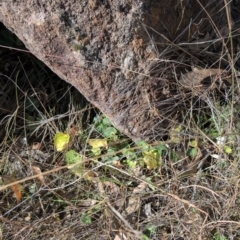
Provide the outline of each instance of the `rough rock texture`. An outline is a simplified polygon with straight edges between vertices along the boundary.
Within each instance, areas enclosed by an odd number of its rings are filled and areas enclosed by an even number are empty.
[[[172,121],[178,120],[178,110],[179,98],[174,98],[169,87],[176,79],[170,79],[167,73],[157,71],[156,62],[162,62],[162,52],[171,41],[177,42],[189,40],[193,33],[199,30],[197,24],[205,15],[199,3],[206,4],[214,1],[202,0],[200,1],[154,0],[41,0],[0,0],[0,20],[23,41],[28,49],[46,64],[63,79],[74,86],[92,103],[108,116],[114,125],[121,131],[134,139],[141,139],[158,138],[166,133],[167,128]],[[169,68],[166,61],[164,67]]]

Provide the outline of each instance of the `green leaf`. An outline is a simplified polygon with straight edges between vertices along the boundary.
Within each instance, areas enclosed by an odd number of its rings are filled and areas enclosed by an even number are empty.
[[[123,156],[130,160],[133,160],[137,158],[136,152],[132,150],[130,150],[127,148],[122,151]]]
[[[92,220],[88,214],[84,212],[84,214],[83,212],[80,218],[81,222],[86,225],[88,225],[92,223]]]
[[[105,138],[113,138],[117,135],[118,131],[113,127],[107,127],[103,129],[102,132]]]
[[[144,234],[142,234],[142,239],[145,240],[149,240],[149,238]]]
[[[67,165],[70,164],[74,164],[83,162],[82,161],[82,157],[79,153],[74,150],[68,150],[70,151],[66,152],[65,157],[65,161]]]
[[[198,149],[196,148],[190,148],[189,150],[188,148],[187,155],[190,156],[191,158],[195,158],[196,157],[198,153]]]
[[[94,125],[99,124],[100,120],[100,116],[98,115],[93,118],[93,123],[96,124]]]
[[[102,124],[106,126],[111,126],[111,123],[107,117],[103,117],[102,120]]]
[[[178,154],[174,151],[170,151],[170,158],[173,162],[177,162],[179,159],[179,158]]]
[[[111,126],[111,122],[108,120],[109,119],[103,116],[97,116],[95,117],[94,117],[93,121],[97,129],[101,132],[103,131],[101,130],[107,127]]]
[[[74,174],[79,177],[83,177],[86,180],[92,180],[94,176],[94,173],[91,171],[82,166],[82,157],[80,154],[73,150],[69,150],[71,151],[66,152],[65,157],[65,161],[67,165],[67,168]]]
[[[163,152],[168,150],[167,149],[167,148],[164,144],[160,143],[160,144],[155,146],[154,149],[156,149],[159,153],[161,157],[163,153]]]
[[[125,162],[124,163],[131,169],[136,167],[137,163],[137,161],[129,160],[131,159],[127,159],[123,161]]]
[[[150,146],[147,142],[143,141],[138,141],[134,144],[137,144],[135,145],[141,147],[141,150],[144,151],[149,151],[150,147]]]
[[[37,192],[37,187],[35,183],[31,185],[30,184],[29,188],[28,188],[30,193],[32,193],[32,194]]]
[[[101,133],[102,133],[105,138],[108,138],[116,140],[118,132],[116,128],[114,128],[108,118],[104,116],[96,116],[93,120],[94,123],[97,130]]]
[[[110,161],[108,162],[118,161],[119,159],[119,157],[115,155],[116,149],[111,147],[107,149],[107,152],[105,156],[101,157],[102,161],[105,162]]]
[[[213,237],[213,240],[227,240],[227,239],[224,235],[217,233],[215,233]]]
[[[151,224],[149,224],[146,229],[145,231],[147,231],[149,235],[150,236],[155,234],[156,232],[157,227],[155,225]]]
[[[70,170],[76,175],[80,177],[82,177],[82,176],[86,171],[82,165],[82,156],[74,150],[69,150],[65,155],[65,161],[69,170]]]
[[[31,113],[35,111],[40,105],[38,100],[36,98],[32,97],[27,97],[25,103],[25,110]]]

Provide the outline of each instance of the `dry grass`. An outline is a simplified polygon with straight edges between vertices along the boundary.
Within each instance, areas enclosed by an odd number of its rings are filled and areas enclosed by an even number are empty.
[[[160,55],[155,67],[149,74],[154,77],[161,72],[162,78],[171,77],[169,87],[175,94],[175,99],[168,99],[165,117],[170,119],[174,108],[181,106],[178,116],[181,121],[171,127],[176,136],[170,135],[164,141],[150,144],[159,144],[165,147],[161,157],[162,161],[161,165],[152,171],[139,164],[131,168],[126,162],[127,157],[121,153],[127,149],[135,153],[139,159],[141,155],[141,149],[129,139],[119,134],[117,141],[111,140],[109,144],[117,147],[114,155],[119,157],[118,162],[100,161],[103,156],[92,157],[89,146],[85,143],[88,138],[99,138],[101,134],[91,120],[97,114],[73,88],[62,82],[42,64],[24,52],[18,60],[12,58],[9,52],[3,50],[0,60],[1,65],[0,84],[2,89],[0,131],[1,144],[0,149],[1,157],[0,164],[2,185],[0,195],[0,239],[104,239],[172,239],[176,240],[185,239],[240,239],[240,228],[239,153],[239,102],[238,71],[233,67],[237,54],[233,55],[235,50],[231,42],[233,35],[238,35],[237,29],[222,36],[217,22],[210,18],[213,31],[212,39],[202,40],[211,43],[196,53],[191,52],[191,44],[175,42]],[[85,167],[94,174],[90,181],[78,177],[66,168],[63,153],[56,152],[53,145],[53,138],[57,130],[64,131],[68,129],[74,133],[68,148],[83,153]],[[190,72],[193,65],[204,68],[219,68],[225,71],[214,79],[210,75],[207,81],[188,89],[181,81],[181,71],[187,68]],[[13,178],[17,180],[21,179],[22,200],[18,203],[11,189],[4,187]],[[214,59],[204,60],[208,51],[216,42],[220,43],[221,54]],[[225,146],[231,147],[232,153],[226,154]],[[195,147],[188,146],[194,140],[198,143]],[[197,151],[192,156],[190,151],[193,147]],[[230,28],[230,14],[226,27]],[[180,123],[181,132],[176,130]],[[167,68],[165,59],[169,59]],[[1,63],[8,62],[8,67]],[[28,177],[38,173],[36,177]]]

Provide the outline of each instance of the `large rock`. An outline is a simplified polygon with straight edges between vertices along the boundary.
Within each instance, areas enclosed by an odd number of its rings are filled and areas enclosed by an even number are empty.
[[[190,40],[194,33],[198,33],[201,19],[209,17],[201,5],[211,2],[208,6],[212,17],[217,10],[217,4],[223,1],[193,0],[189,1],[165,0],[50,0],[0,0],[0,20],[21,39],[29,50],[51,68],[57,75],[77,88],[85,97],[105,114],[119,130],[134,139],[154,139],[165,135],[170,124],[180,119],[181,94],[177,93],[174,87],[176,80],[175,70],[174,59],[177,43]]]

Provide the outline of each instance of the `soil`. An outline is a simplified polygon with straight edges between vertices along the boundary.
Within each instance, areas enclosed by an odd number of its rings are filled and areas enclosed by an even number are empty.
[[[15,0],[9,4],[9,0],[2,0],[0,8],[0,20],[21,39],[29,50],[51,68],[57,75],[77,88],[87,99],[104,113],[119,130],[133,139],[158,139],[166,135],[170,126],[181,120],[181,112],[183,95],[178,93],[176,85],[182,71],[190,70],[193,64],[203,67],[215,62],[210,55],[208,60],[199,58],[197,54],[203,49],[197,50],[188,45],[182,47],[179,43],[187,43],[204,39],[210,34],[212,40],[217,34],[216,26],[220,29],[227,21],[225,8],[222,8],[223,1],[191,1],[159,0],[152,1],[142,0],[104,1],[89,0],[77,1]]]

